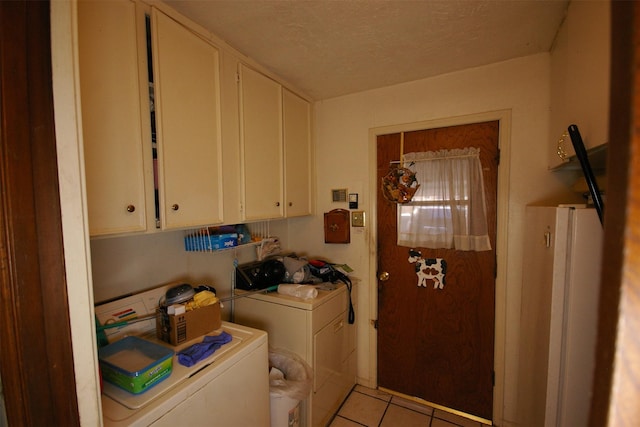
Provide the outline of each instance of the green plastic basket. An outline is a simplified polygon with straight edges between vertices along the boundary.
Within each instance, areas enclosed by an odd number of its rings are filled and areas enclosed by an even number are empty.
[[[129,336],[99,349],[99,362],[102,374],[104,380],[134,394],[138,394],[144,392],[168,377],[172,371],[174,351],[168,348],[134,336]]]

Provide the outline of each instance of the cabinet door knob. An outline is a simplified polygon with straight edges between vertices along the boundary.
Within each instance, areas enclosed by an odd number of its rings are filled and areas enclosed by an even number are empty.
[[[172,210],[174,211],[178,211],[179,209],[179,205],[177,204],[173,204],[171,207]]]
[[[288,206],[290,207],[294,204],[292,202],[289,202]]]
[[[136,206],[129,204],[126,208],[127,212],[132,213],[134,212],[136,208],[134,207]]]
[[[280,202],[276,202],[276,206],[279,207],[280,206]]]

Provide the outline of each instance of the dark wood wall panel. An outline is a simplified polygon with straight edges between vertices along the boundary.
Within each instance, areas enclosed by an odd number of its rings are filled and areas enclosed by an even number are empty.
[[[0,1],[0,166],[1,194],[0,224],[2,231],[0,253],[1,271],[0,306],[0,367],[9,425],[45,426],[54,425],[74,426],[79,424],[67,299],[56,154],[51,68],[49,3],[45,1]]]

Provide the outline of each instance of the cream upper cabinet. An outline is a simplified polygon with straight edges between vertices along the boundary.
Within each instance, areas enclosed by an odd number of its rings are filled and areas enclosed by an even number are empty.
[[[150,225],[147,217],[148,195],[145,187],[153,182],[151,160],[151,144],[147,143],[149,131],[143,124],[148,124],[149,107],[142,102],[141,87],[146,81],[146,61],[138,56],[138,40],[137,33],[140,29],[136,15],[136,4],[127,0],[115,2],[78,2],[79,64],[83,126],[83,142],[85,161],[86,186],[90,234],[94,236],[117,233],[145,231]]]
[[[281,85],[265,76],[241,64],[239,66],[240,104],[241,175],[243,200],[242,206],[244,221],[282,218],[284,214],[283,184],[282,119],[282,90]]]
[[[552,169],[564,162],[558,154],[558,142],[567,157],[575,154],[570,137],[561,137],[570,124],[576,124],[587,149],[602,145],[608,141],[610,40],[610,3],[603,1],[578,2],[570,2],[566,18],[559,31],[551,55],[550,145],[549,164]]]
[[[90,232],[92,236],[151,231],[156,229],[157,215],[160,229],[187,228],[222,223],[223,209],[219,61],[218,50],[199,36],[160,11],[137,2],[120,0],[107,2],[79,1],[78,7],[79,61],[86,179]],[[155,124],[157,141],[157,174],[154,180],[154,164],[152,149],[150,86],[154,95]],[[145,17],[150,12],[152,72],[148,69],[147,32]],[[154,190],[158,190],[158,204],[155,199]]]
[[[308,215],[312,209],[310,104],[275,81],[243,64],[237,56],[217,49],[210,35],[162,4],[149,5],[143,2],[128,0],[101,2],[79,0],[78,6],[79,62],[89,223],[91,236],[125,234],[200,227],[210,225]]]
[[[285,211],[285,217],[303,216],[311,214],[311,196],[312,192],[311,183],[312,172],[311,167],[311,126],[311,108],[308,102],[283,87],[283,135],[284,153]]]
[[[166,229],[193,227],[222,222],[222,170],[220,108],[219,58],[217,48],[153,7],[151,24],[157,137],[159,201],[161,228]]]

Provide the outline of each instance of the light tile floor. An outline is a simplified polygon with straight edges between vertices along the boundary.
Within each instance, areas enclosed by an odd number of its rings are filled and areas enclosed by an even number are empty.
[[[486,427],[484,424],[456,415],[395,396],[376,390],[356,385],[341,407],[329,427],[398,427]]]

